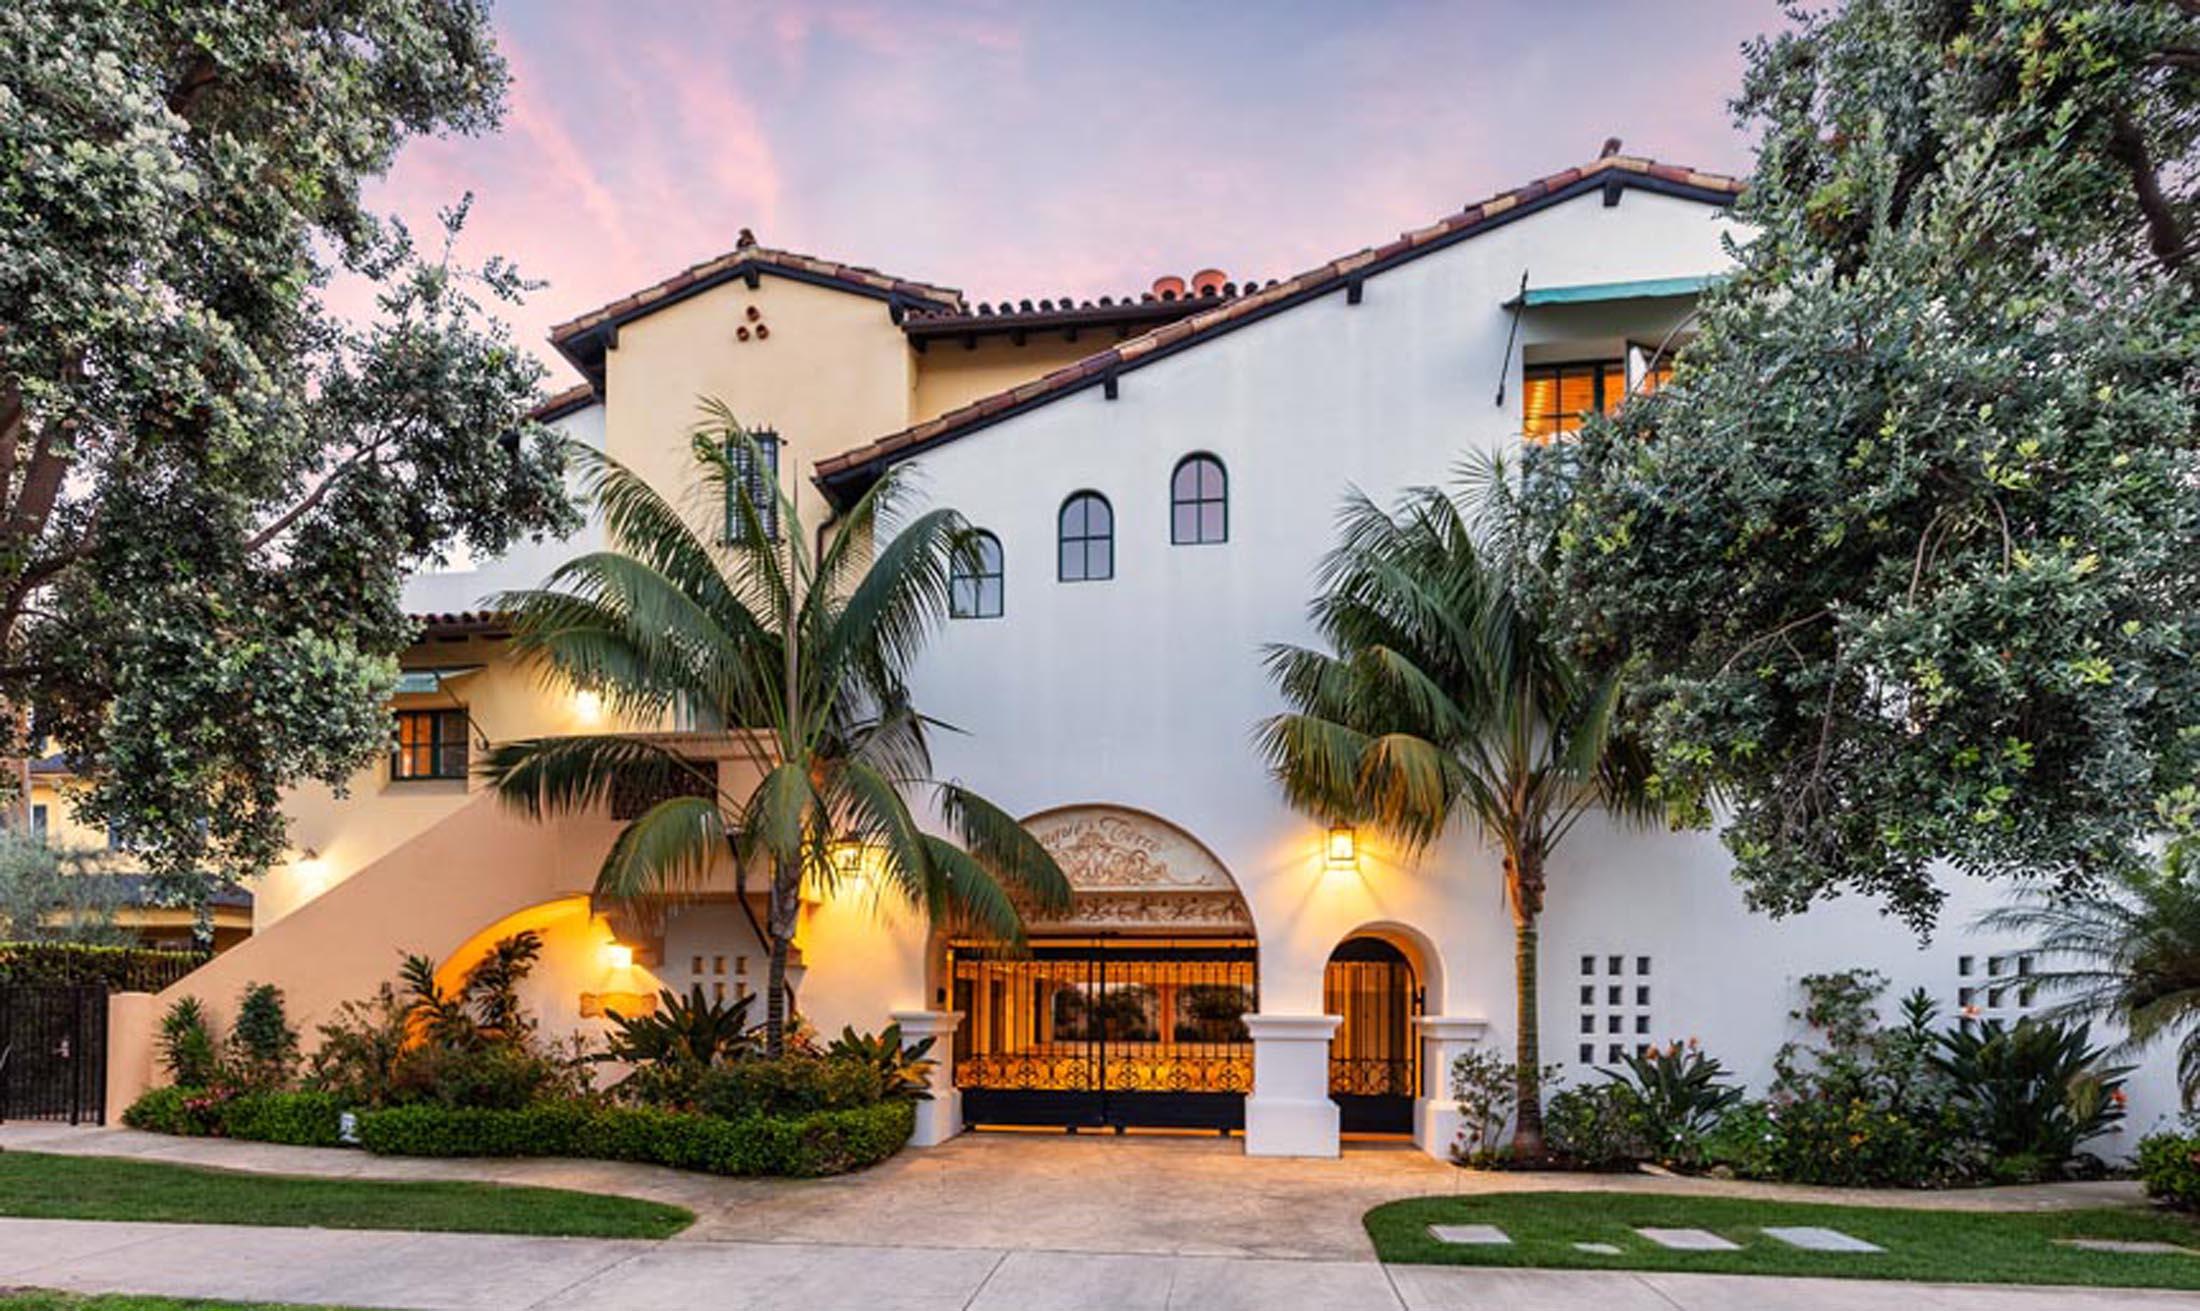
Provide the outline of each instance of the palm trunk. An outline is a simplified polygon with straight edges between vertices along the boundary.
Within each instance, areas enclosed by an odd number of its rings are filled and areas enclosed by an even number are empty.
[[[788,959],[799,905],[799,863],[782,859],[775,864],[767,915],[769,933],[765,1033],[767,1054],[775,1058],[784,1054],[787,1023],[791,1016],[791,999],[787,976]]]
[[[1541,852],[1525,849],[1517,856],[1506,856],[1508,890],[1515,923],[1516,1015],[1516,1126],[1511,1148],[1516,1158],[1540,1158],[1545,1151],[1541,1080],[1539,1004],[1539,914],[1542,906],[1543,874]]]

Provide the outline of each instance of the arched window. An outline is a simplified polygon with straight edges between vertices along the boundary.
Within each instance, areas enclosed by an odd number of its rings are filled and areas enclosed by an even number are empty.
[[[950,590],[950,615],[955,618],[999,618],[1004,613],[1004,577],[1002,548],[997,538],[989,532],[974,529],[957,543],[951,563]]]
[[[1107,580],[1113,577],[1113,518],[1110,503],[1097,492],[1083,491],[1071,495],[1063,504],[1059,517],[1059,579],[1066,582]]]
[[[1209,454],[1197,453],[1187,456],[1178,463],[1172,476],[1171,495],[1172,517],[1172,543],[1177,544],[1200,544],[1225,542],[1228,535],[1227,475],[1221,460]]]

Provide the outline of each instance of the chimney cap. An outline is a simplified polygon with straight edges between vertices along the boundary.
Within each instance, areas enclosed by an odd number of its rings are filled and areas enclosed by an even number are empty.
[[[1610,158],[1619,154],[1622,147],[1622,139],[1617,136],[1609,136],[1605,140],[1599,154],[1599,158]]]

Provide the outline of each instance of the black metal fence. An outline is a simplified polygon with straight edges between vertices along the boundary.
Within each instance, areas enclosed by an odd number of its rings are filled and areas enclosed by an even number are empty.
[[[98,985],[58,986],[0,985],[0,1120],[64,1121],[71,1124],[104,1122],[108,989]]]
[[[1418,1043],[1411,1024],[1420,1007],[1420,994],[1412,966],[1395,946],[1376,939],[1351,939],[1334,952],[1325,972],[1325,1011],[1343,1018],[1331,1044],[1329,1067],[1331,1096],[1338,1104],[1346,1132],[1407,1132],[1412,1126],[1412,1105],[1421,1081]]]

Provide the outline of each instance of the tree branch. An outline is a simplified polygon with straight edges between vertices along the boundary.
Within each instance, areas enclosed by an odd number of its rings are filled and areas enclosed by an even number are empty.
[[[299,501],[245,543],[246,551],[257,551],[287,531],[295,522],[320,504],[344,474],[368,460],[393,438],[385,435],[355,451],[339,463]]]
[[[220,70],[211,54],[201,51],[196,53],[166,100],[167,107],[180,117],[188,119],[191,111],[207,89],[219,80]]]
[[[2124,165],[2130,175],[2140,210],[2146,221],[2150,245],[2155,255],[2172,271],[2179,271],[2188,257],[2187,238],[2157,176],[2143,134],[2128,110],[2118,109],[2113,116],[2107,148],[2111,158]]]

